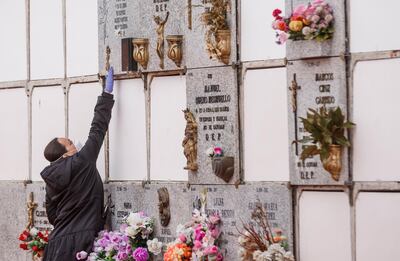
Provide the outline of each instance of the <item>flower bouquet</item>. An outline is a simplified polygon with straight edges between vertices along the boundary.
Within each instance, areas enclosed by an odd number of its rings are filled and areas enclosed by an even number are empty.
[[[49,232],[47,231],[40,232],[37,228],[33,227],[31,229],[27,229],[22,232],[19,237],[19,240],[23,242],[20,243],[20,248],[27,251],[31,251],[32,252],[34,257],[39,258],[43,256],[43,252],[45,247],[48,243],[48,240]]]
[[[275,229],[274,234],[272,231],[268,222],[266,211],[263,208],[260,203],[257,203],[251,217],[252,221],[247,224],[243,224],[243,230],[238,232],[240,235],[238,241],[240,246],[239,253],[241,260],[268,261],[295,261],[294,257],[292,253],[288,251],[288,247],[287,238],[282,235],[282,231],[279,229]]]
[[[168,247],[167,251],[164,255],[164,261],[186,260],[200,261],[221,261],[224,259],[220,249],[217,245],[221,232],[221,218],[217,215],[213,215],[208,217],[203,213],[196,209],[193,212],[191,221],[184,225],[179,225],[177,228],[177,232],[178,238]]]
[[[94,243],[93,252],[88,256],[86,252],[82,251],[76,254],[76,260],[83,260],[96,261],[146,261],[150,259],[151,255],[157,255],[161,253],[162,243],[156,238],[151,240],[154,226],[154,219],[147,216],[142,212],[132,213],[126,218],[125,223],[121,225],[119,231],[101,231],[98,237]]]
[[[315,0],[314,2],[307,5],[301,5],[297,6],[292,14],[289,18],[281,16],[282,11],[278,9],[273,10],[273,14],[274,20],[271,27],[276,30],[277,44],[284,44],[288,39],[296,41],[297,40],[311,40],[324,41],[332,38],[334,31],[334,20],[332,7],[323,0]]]

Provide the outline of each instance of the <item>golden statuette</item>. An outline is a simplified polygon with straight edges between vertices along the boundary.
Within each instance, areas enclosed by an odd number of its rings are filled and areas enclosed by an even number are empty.
[[[185,137],[182,143],[182,145],[184,149],[184,154],[187,159],[187,166],[183,169],[187,170],[196,171],[198,170],[197,157],[197,153],[198,131],[198,126],[196,122],[196,120],[194,116],[190,111],[191,110],[187,109],[183,111],[184,113],[185,119],[187,123],[185,130]]]
[[[27,203],[28,219],[28,223],[26,227],[26,229],[31,229],[34,225],[34,211],[38,204],[34,202],[34,197],[33,192],[30,192],[29,197],[29,201]]]
[[[169,15],[169,13],[168,11],[166,17],[163,21],[160,17],[161,16],[154,16],[154,20],[155,22],[158,26],[156,30],[157,36],[157,54],[160,59],[160,63],[159,65],[161,69],[164,69],[164,36],[165,24],[167,23]]]

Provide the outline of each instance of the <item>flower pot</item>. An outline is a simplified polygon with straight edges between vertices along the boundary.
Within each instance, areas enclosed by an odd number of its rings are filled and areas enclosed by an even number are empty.
[[[146,38],[136,38],[132,40],[132,42],[134,46],[134,51],[133,56],[134,60],[138,62],[145,70],[147,69],[147,65],[149,60],[149,49],[148,51],[149,40]]]
[[[183,36],[181,35],[170,35],[166,37],[166,38],[169,46],[167,55],[169,59],[170,59],[175,63],[177,67],[180,67],[181,66],[182,56],[182,46]]]
[[[230,181],[233,176],[234,172],[234,157],[221,157],[215,156],[212,161],[212,168],[215,175],[223,180],[227,183]]]
[[[215,36],[217,44],[216,48],[218,52],[217,54],[220,60],[225,64],[229,64],[231,51],[231,34],[230,30],[218,30],[215,34]]]
[[[325,170],[327,170],[335,181],[339,181],[340,177],[340,173],[342,168],[341,156],[342,152],[342,146],[338,145],[330,145],[329,148],[329,154],[328,158],[323,161],[323,166]]]

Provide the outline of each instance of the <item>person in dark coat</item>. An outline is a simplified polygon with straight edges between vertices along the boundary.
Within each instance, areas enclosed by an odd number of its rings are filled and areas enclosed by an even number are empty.
[[[111,117],[111,113],[114,102],[112,93],[113,89],[113,70],[111,66],[107,76],[106,86],[102,94],[98,98],[94,111],[94,117],[92,121],[88,139],[80,151],[78,153],[74,144],[68,138],[54,138],[46,147],[44,153],[45,158],[52,163],[40,173],[46,184],[46,208],[48,219],[54,228],[49,237],[49,242],[45,249],[43,261],[69,261],[76,260],[76,253],[82,251],[91,252],[94,240],[99,231],[103,229],[104,223],[103,215],[104,203],[103,183],[96,167],[96,163]]]

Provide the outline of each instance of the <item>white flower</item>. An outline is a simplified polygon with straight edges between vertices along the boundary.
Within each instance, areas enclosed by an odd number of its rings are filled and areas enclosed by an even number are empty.
[[[286,253],[285,249],[279,244],[275,243],[276,244],[272,244],[268,249],[268,252],[275,253],[281,253],[282,255]]]
[[[330,14],[329,14],[325,16],[325,20],[327,24],[328,22],[328,24],[333,20],[333,16]]]
[[[290,252],[286,252],[284,255],[284,260],[287,261],[295,261],[293,254]]]
[[[159,242],[157,238],[152,239],[154,240],[148,240],[147,242],[148,250],[155,255],[157,255],[161,253],[162,247],[162,242]]]
[[[38,234],[39,230],[37,228],[33,227],[30,229],[30,235],[34,237]]]
[[[260,257],[262,253],[262,251],[258,250],[257,250],[253,252],[253,258],[254,260],[258,260]]]
[[[130,213],[128,217],[127,216],[126,220],[128,224],[128,225],[132,226],[134,225],[138,226],[138,224],[142,224],[143,223],[143,219],[142,219],[140,214],[138,213]]]
[[[136,226],[128,226],[125,230],[125,232],[128,236],[133,237],[135,237],[138,233],[139,232]]]
[[[311,28],[307,26],[302,29],[302,33],[307,36],[308,35],[311,33]]]
[[[211,147],[206,150],[206,155],[207,153],[208,157],[213,157],[214,155],[214,147]]]

